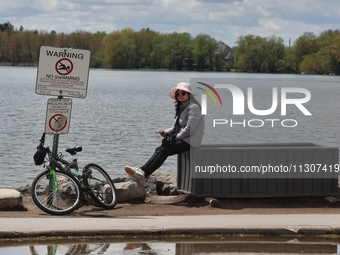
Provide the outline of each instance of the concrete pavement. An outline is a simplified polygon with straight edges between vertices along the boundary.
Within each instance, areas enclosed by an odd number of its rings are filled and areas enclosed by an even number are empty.
[[[235,215],[165,216],[123,217],[93,218],[64,218],[60,217],[42,218],[0,218],[0,238],[12,238],[33,237],[80,236],[110,235],[167,234],[261,234],[270,235],[293,234],[308,234],[312,235],[329,234],[340,234],[340,215],[334,214],[284,214],[279,215]]]

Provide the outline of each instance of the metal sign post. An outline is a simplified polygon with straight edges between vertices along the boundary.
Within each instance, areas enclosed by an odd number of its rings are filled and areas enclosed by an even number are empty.
[[[58,153],[59,136],[59,135],[60,134],[55,134],[53,140],[52,155],[56,156]]]
[[[52,155],[55,155],[55,157],[58,153],[59,136],[59,135],[60,134],[54,134],[53,143],[52,151]],[[58,99],[63,99],[63,96],[58,96]]]

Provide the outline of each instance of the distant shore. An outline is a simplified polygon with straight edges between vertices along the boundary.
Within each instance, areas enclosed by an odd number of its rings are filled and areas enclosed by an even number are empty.
[[[27,67],[36,67],[39,65],[37,64],[29,64],[21,63],[13,65],[15,64],[8,62],[4,63],[0,63],[0,66],[12,66]]]
[[[207,70],[180,70],[160,69],[152,69],[148,68],[142,69],[120,69],[101,67],[92,67],[89,69],[101,69],[125,71],[157,71],[178,72],[183,72],[181,71],[188,72],[210,72],[223,73],[223,72],[227,73],[231,73],[260,74],[271,74],[273,73],[257,72],[244,72],[232,69],[232,70],[211,71]],[[38,67],[38,64],[34,63],[35,64],[27,64],[23,63],[15,64],[8,62],[4,63],[0,63],[0,66],[4,66],[23,67]],[[308,74],[301,72],[303,73],[275,73],[278,74],[282,74],[303,75],[329,75],[336,76],[338,75],[334,73],[316,74]]]

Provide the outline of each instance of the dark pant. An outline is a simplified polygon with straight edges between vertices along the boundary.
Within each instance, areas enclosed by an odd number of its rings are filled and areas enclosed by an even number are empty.
[[[167,158],[169,156],[181,153],[190,150],[190,145],[187,143],[183,141],[177,141],[177,142],[171,145],[162,145],[156,148],[155,152],[153,155],[141,168],[145,173],[145,177],[147,177],[150,175],[160,167],[164,162]]]

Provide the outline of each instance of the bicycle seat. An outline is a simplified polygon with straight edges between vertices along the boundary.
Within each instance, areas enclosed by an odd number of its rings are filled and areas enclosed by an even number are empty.
[[[72,155],[76,155],[77,152],[81,152],[82,151],[82,147],[80,146],[76,146],[78,147],[70,148],[66,149],[66,152],[70,153]]]

